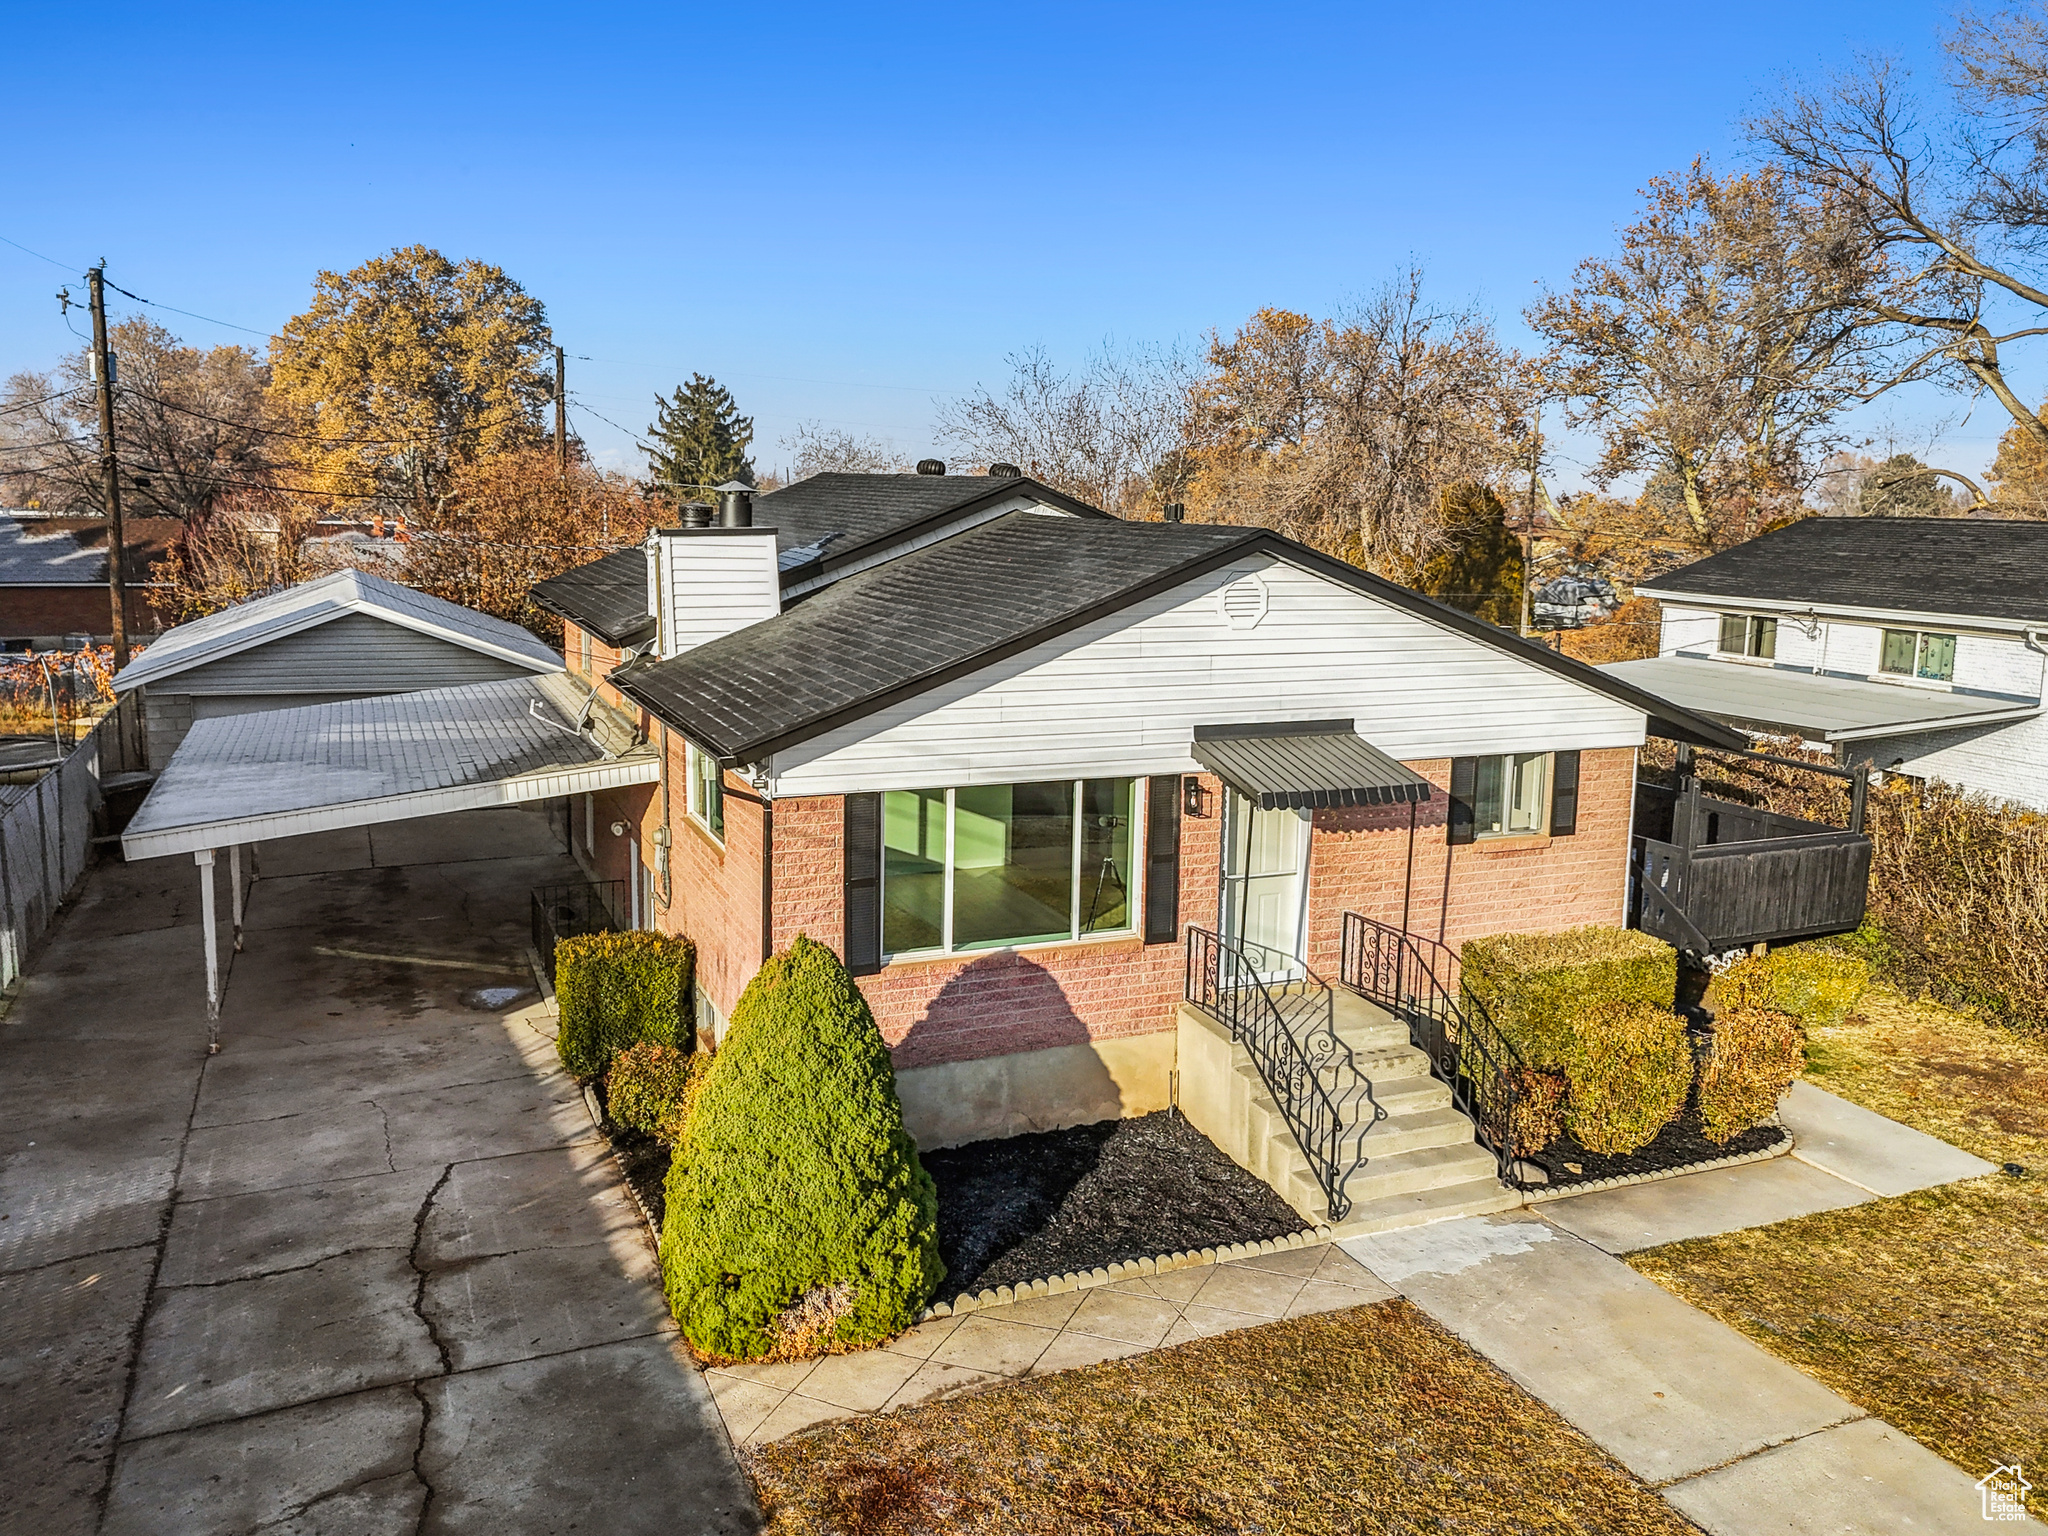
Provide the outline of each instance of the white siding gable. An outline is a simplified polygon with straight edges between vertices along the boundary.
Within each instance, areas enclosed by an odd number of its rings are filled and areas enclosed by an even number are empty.
[[[664,660],[778,614],[781,602],[775,531],[766,529],[662,529],[651,536],[650,575],[659,627],[659,654]]]
[[[1398,759],[1413,761],[1487,752],[1639,746],[1645,737],[1643,713],[1531,663],[1274,558],[1260,555],[1175,588],[775,756],[771,792],[784,796],[1059,778],[1197,771],[1188,751],[1197,724],[1353,717],[1360,734]],[[1251,574],[1258,576],[1267,598],[1257,624],[1234,628],[1219,595]]]

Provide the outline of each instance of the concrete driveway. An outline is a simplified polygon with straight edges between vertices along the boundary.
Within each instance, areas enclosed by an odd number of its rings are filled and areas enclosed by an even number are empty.
[[[759,1522],[716,1411],[662,1308],[646,1233],[547,1038],[526,1022],[536,1001],[523,957],[530,886],[577,876],[539,815],[503,810],[269,845],[226,991],[219,1055],[207,1058],[196,872],[184,860],[98,867],[0,1025],[0,1079],[9,1101],[0,1154],[0,1530],[63,1533],[695,1532],[752,1531]]]

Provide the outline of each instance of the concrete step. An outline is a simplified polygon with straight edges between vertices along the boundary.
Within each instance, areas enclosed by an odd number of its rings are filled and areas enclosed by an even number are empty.
[[[1334,1236],[1339,1239],[1382,1233],[1432,1222],[1493,1213],[1516,1208],[1522,1203],[1522,1195],[1503,1186],[1490,1174],[1485,1178],[1365,1200],[1356,1200],[1344,1221],[1335,1227]]]
[[[1432,1146],[1375,1157],[1368,1144],[1368,1163],[1351,1175],[1345,1190],[1355,1203],[1390,1195],[1421,1191],[1481,1178],[1494,1179],[1497,1170],[1493,1154],[1469,1139],[1464,1144]]]
[[[1375,1162],[1395,1154],[1428,1148],[1476,1144],[1474,1126],[1470,1119],[1454,1107],[1446,1105],[1399,1114],[1390,1114],[1366,1132],[1365,1149],[1370,1160]]]

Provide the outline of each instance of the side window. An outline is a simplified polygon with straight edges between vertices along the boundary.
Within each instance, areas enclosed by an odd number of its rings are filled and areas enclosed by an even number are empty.
[[[722,842],[724,835],[722,773],[716,759],[701,751],[692,744],[688,748],[688,812],[714,837]]]
[[[1516,753],[1455,760],[1452,768],[1451,809],[1447,825],[1447,841],[1456,844],[1501,837],[1541,836],[1552,831],[1551,796],[1554,753]],[[1572,754],[1570,829],[1576,830],[1577,754]]]
[[[1880,671],[1887,674],[1918,677],[1925,680],[1953,682],[1957,636],[1948,634],[1888,629],[1883,632]]]
[[[1777,619],[1724,613],[1720,620],[1718,648],[1721,653],[1765,659],[1775,659]]]

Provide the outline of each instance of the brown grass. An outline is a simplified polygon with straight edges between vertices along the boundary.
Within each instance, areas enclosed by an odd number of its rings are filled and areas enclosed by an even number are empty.
[[[785,1536],[976,1536],[994,1532],[1073,1536],[1281,1533],[1684,1533],[1693,1529],[1584,1437],[1403,1300],[1276,1324],[821,1429],[748,1453],[772,1532]]]
[[[1847,1022],[1813,1031],[1807,1076],[1823,1087],[1991,1160],[2027,1167],[2025,1178],[2001,1174],[1745,1232],[1675,1244],[1629,1256],[1633,1266],[1978,1476],[2002,1460],[2040,1460],[2048,1443],[2048,1054],[2034,1039],[1875,987]],[[2032,1508],[2048,1514],[2048,1499],[2036,1492]]]

